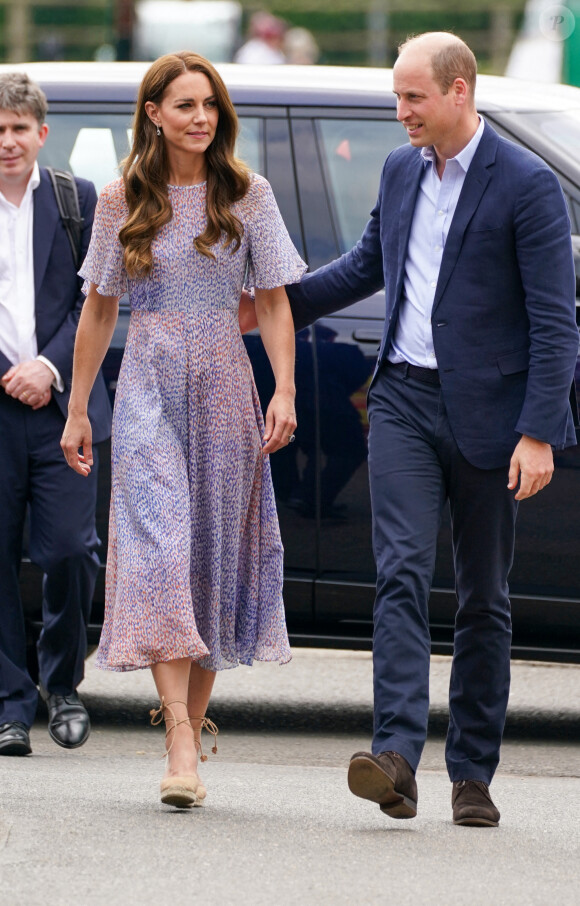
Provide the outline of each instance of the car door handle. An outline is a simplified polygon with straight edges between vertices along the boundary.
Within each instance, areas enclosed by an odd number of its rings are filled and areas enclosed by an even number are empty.
[[[360,328],[352,332],[352,336],[355,341],[365,343],[380,343],[382,338],[383,333],[382,329]]]

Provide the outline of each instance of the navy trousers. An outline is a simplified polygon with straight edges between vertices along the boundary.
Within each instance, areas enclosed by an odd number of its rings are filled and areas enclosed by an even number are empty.
[[[428,600],[435,562],[437,538],[444,503],[450,501],[457,604],[449,701],[450,717],[445,760],[451,781],[473,779],[490,782],[497,766],[509,694],[511,623],[507,581],[513,558],[517,504],[508,486],[508,467],[483,471],[469,464],[459,451],[450,427],[440,386],[421,382],[401,371],[385,365],[377,376],[369,394],[369,463],[373,524],[373,544],[378,576],[374,618],[374,723],[373,752],[398,751],[416,771],[423,750],[428,722],[430,646]]]
[[[23,547],[23,533],[28,509],[30,517],[29,556],[43,571],[42,613],[43,627],[38,644],[40,682],[48,691],[64,695],[74,690],[83,678],[86,649],[86,630],[99,563],[95,521],[98,459],[88,479],[76,474],[67,465],[59,445],[64,425],[62,415],[53,399],[47,406],[35,411],[1,392],[0,397],[0,724],[17,720],[30,727],[35,717],[38,691],[27,670],[25,626],[19,587],[19,573]]]

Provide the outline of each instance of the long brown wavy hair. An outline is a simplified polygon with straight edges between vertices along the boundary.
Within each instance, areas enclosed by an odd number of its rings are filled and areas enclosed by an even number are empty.
[[[215,258],[212,248],[225,233],[225,246],[238,250],[243,233],[243,226],[231,211],[231,205],[247,193],[250,182],[250,170],[233,155],[238,131],[238,119],[231,100],[222,79],[210,62],[200,55],[186,51],[162,56],[151,65],[141,83],[133,125],[133,141],[130,153],[123,164],[123,177],[129,216],[118,236],[124,248],[124,264],[129,277],[142,277],[150,274],[153,264],[151,245],[156,234],[172,217],[172,209],[168,195],[169,163],[164,139],[156,134],[156,127],[146,113],[145,104],[150,100],[159,107],[169,83],[187,71],[203,73],[209,79],[217,104],[219,115],[215,137],[206,151],[207,181],[206,201],[207,221],[205,230],[194,241],[195,248],[206,257]]]

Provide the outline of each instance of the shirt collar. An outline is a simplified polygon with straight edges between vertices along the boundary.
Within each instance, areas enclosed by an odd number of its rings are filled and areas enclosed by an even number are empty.
[[[454,158],[450,159],[456,161],[464,172],[467,172],[477,149],[483,133],[485,124],[483,118],[479,115],[479,126],[471,140],[467,144]],[[436,160],[436,156],[433,146],[429,146],[421,149],[421,153],[425,166],[429,163],[435,164]]]
[[[34,191],[40,184],[40,173],[39,166],[37,161],[35,161],[27,189],[27,190]]]
[[[32,192],[40,185],[40,169],[37,161],[35,161],[23,198],[23,200],[31,196]],[[0,199],[3,203],[12,207],[16,207],[10,202],[8,201],[0,190]]]

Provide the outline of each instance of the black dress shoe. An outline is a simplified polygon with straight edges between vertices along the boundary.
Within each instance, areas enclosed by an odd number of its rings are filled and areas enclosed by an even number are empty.
[[[14,721],[0,725],[0,755],[15,756],[22,756],[31,754],[31,749],[29,737],[29,730],[24,724],[18,721]]]
[[[57,744],[66,748],[75,748],[84,744],[90,735],[90,722],[88,714],[84,706],[75,692],[65,695],[61,695],[54,693],[49,693],[41,686],[40,693],[47,705],[48,711],[48,730],[51,737]]]
[[[500,819],[500,813],[492,801],[487,784],[480,781],[468,780],[454,782],[452,788],[453,823],[457,825],[485,827],[497,827]]]
[[[366,752],[358,752],[353,755],[349,764],[348,779],[349,788],[354,795],[378,803],[382,812],[393,818],[412,818],[416,816],[418,795],[414,773],[406,760],[397,752],[391,751],[376,755]]]

